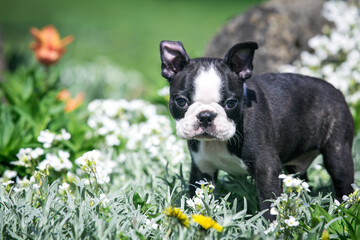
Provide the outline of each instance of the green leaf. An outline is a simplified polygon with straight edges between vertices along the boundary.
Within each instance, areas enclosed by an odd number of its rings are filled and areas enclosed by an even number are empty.
[[[331,222],[334,218],[334,217],[330,215],[327,211],[318,205],[314,205],[312,206],[313,212],[311,212],[312,218],[311,223],[311,227],[314,227],[323,220],[321,219],[324,218],[327,223]],[[343,229],[341,225],[340,225],[338,221],[336,221],[329,225],[329,230],[340,232],[344,230]]]
[[[3,149],[8,145],[11,138],[12,134],[14,130],[14,124],[12,120],[11,114],[9,109],[5,107],[2,107],[1,110],[1,115],[0,120],[1,118],[0,133],[0,148]]]

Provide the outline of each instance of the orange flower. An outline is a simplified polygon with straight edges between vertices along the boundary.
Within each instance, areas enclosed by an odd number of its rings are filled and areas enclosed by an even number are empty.
[[[66,100],[66,105],[64,111],[67,113],[74,111],[77,108],[83,103],[84,99],[84,93],[80,92],[79,94],[78,92],[74,99],[70,98]]]
[[[71,95],[69,90],[65,89],[61,91],[60,91],[57,96],[57,99],[60,101],[66,101],[70,99],[71,99]]]
[[[32,27],[29,32],[34,36],[35,42],[30,43],[30,47],[33,51],[38,62],[47,66],[51,65],[57,62],[66,51],[65,46],[71,43],[74,39],[72,35],[68,36],[61,40],[58,32],[56,28],[52,25],[48,25],[41,30],[36,29],[38,28]]]

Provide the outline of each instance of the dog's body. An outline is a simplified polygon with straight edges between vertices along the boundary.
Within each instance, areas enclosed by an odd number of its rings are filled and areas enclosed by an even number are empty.
[[[254,52],[257,47],[256,43],[244,43],[235,45],[227,54],[224,60],[206,58],[190,59],[180,42],[163,41],[160,46],[162,63],[162,75],[170,81],[170,95],[169,108],[176,121],[177,134],[187,140],[192,159],[192,165],[190,179],[190,194],[194,194],[196,181],[206,178],[215,182],[220,169],[234,175],[248,173],[255,178],[261,210],[269,208],[270,203],[263,201],[281,193],[281,184],[279,176],[284,166],[290,173],[297,171],[303,174],[317,154],[323,154],[325,166],[332,178],[338,198],[352,191],[351,184],[354,180],[353,162],[351,152],[353,136],[353,119],[342,94],[332,86],[323,80],[294,74],[265,74],[252,76],[252,61]],[[266,217],[271,218],[267,212]]]

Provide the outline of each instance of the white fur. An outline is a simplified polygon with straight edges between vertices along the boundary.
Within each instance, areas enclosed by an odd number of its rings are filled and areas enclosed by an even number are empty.
[[[200,141],[200,144],[198,152],[192,154],[194,160],[201,172],[206,173],[212,176],[218,169],[226,171],[227,173],[235,175],[246,174],[248,173],[247,169],[248,169],[244,162],[236,156],[229,153],[226,146],[226,142],[216,141]]]
[[[216,103],[218,103],[221,99],[221,79],[214,68],[210,67],[207,71],[204,70],[199,73],[195,80],[195,95],[193,99],[194,102],[201,102],[205,104]]]
[[[193,99],[194,103],[188,109],[184,117],[176,122],[177,135],[185,139],[192,139],[201,134],[207,133],[219,140],[224,141],[229,140],[235,133],[236,129],[235,124],[232,120],[228,118],[226,113],[222,106],[219,103],[221,99],[221,79],[218,75],[212,66],[208,71],[201,71],[194,81],[195,89],[195,93]],[[217,114],[213,122],[212,126],[206,129],[201,128],[198,121],[197,115],[204,111],[209,111]]]

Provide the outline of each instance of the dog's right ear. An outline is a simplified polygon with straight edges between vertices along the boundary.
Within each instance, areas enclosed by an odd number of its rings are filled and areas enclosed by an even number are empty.
[[[190,61],[190,59],[185,50],[181,42],[175,41],[162,41],[160,44],[160,52],[162,64],[161,63],[162,72],[162,76],[170,81],[177,73],[183,69],[186,64]]]

